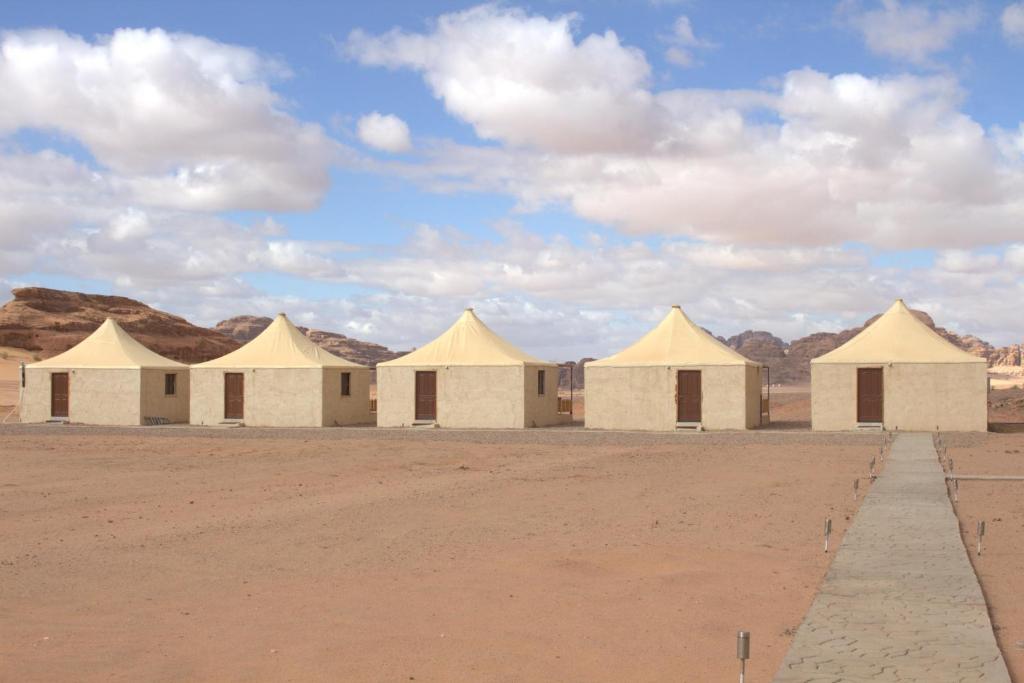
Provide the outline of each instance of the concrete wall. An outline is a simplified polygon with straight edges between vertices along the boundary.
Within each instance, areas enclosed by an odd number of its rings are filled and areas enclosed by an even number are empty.
[[[323,373],[323,426],[332,426],[369,424],[373,422],[369,404],[370,368],[324,368]],[[345,372],[350,372],[350,396],[341,396],[341,375]]]
[[[141,386],[141,418],[158,417],[167,419],[170,423],[189,423],[189,381],[190,375],[188,367],[176,370],[156,369],[148,369],[142,370]],[[176,391],[174,396],[165,395],[165,374],[176,374]]]
[[[192,424],[220,424],[224,419],[224,374],[228,372],[241,372],[244,376],[244,424],[251,426],[289,427],[294,426],[322,426],[324,417],[323,406],[323,368],[242,369],[236,370],[217,368],[191,368],[190,419]]]
[[[883,365],[884,407],[883,427],[888,430],[921,431],[987,431],[987,368],[981,363],[965,364],[899,364]],[[812,430],[847,430],[857,428],[857,367],[881,367],[877,364],[812,364]]]
[[[678,370],[700,370],[702,387],[702,427],[709,430],[740,429],[757,426],[759,406],[760,389],[756,372],[751,373],[746,366],[678,366],[620,367],[585,366],[585,423],[587,428],[668,431],[676,429],[677,408],[676,404],[677,374]]]
[[[524,422],[525,427],[543,427],[566,423],[570,421],[571,417],[558,414],[558,383],[559,371],[558,367],[525,365],[524,385],[524,407],[525,411]],[[545,373],[545,392],[542,396],[538,394],[538,373],[542,369]]]
[[[524,368],[520,366],[495,366],[397,367],[377,366],[377,425],[386,427],[409,426],[415,421],[415,371],[435,371],[437,375],[437,424],[442,427],[465,428],[521,428],[525,426],[524,398]],[[537,376],[533,375],[535,391]]]
[[[44,422],[51,418],[51,385],[50,374],[66,371],[69,375],[69,421],[78,423],[104,425],[141,425],[140,400],[141,372],[136,369],[93,369],[27,368],[26,373],[26,384],[20,416],[22,422]]]

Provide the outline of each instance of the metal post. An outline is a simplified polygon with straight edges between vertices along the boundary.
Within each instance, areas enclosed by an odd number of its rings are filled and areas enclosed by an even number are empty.
[[[824,544],[824,548],[826,554],[829,550],[829,544],[830,536],[832,528],[832,522],[831,518],[827,518],[825,523]]]
[[[746,631],[739,631],[737,635],[737,656],[741,663],[741,669],[739,679],[740,683],[744,683],[745,679],[745,661],[749,658],[750,646],[750,633]]]
[[[954,502],[958,502],[959,479],[954,479]]]
[[[875,467],[876,461],[874,456],[869,463],[869,474],[872,480],[875,478]]]
[[[982,551],[982,540],[985,534],[985,528],[986,524],[984,520],[980,520],[977,524],[977,555],[981,557]]]
[[[853,483],[853,498],[856,502],[859,486],[859,479],[855,479]]]

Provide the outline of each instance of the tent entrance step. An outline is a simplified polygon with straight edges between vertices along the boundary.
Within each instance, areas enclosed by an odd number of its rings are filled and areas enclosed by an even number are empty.
[[[147,416],[143,418],[144,425],[149,426],[165,425],[170,424],[170,420],[165,417],[153,417]]]
[[[48,424],[69,424],[70,422],[69,418],[65,417],[52,417],[45,422]]]
[[[241,420],[229,419],[220,422],[219,424],[223,426],[234,427],[244,427],[244,422]]]
[[[684,430],[703,431],[703,427],[701,422],[677,422],[675,426],[677,430]]]
[[[856,429],[860,431],[884,431],[883,423],[867,422],[858,422],[856,425]]]
[[[436,420],[415,420],[411,423],[413,427],[438,427]]]

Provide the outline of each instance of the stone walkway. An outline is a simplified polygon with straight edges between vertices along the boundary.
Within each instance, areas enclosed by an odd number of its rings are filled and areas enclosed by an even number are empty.
[[[946,492],[945,479],[929,434],[902,433],[896,438],[883,475],[873,484],[845,538],[818,593],[775,679],[775,683],[823,683],[865,681],[936,683],[971,681],[1010,682],[1008,672],[995,640],[982,593],[959,535],[958,523]]]

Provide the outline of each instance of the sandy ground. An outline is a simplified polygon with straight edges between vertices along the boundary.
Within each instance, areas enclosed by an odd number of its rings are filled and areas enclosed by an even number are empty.
[[[955,505],[961,524],[961,531],[987,600],[999,645],[1005,657],[1014,681],[1024,681],[1024,592],[1024,481],[961,481],[959,485],[959,500]],[[960,474],[1016,475],[1024,477],[1024,434],[990,434],[979,435],[946,435],[947,455],[952,458],[955,471]],[[982,556],[976,556],[976,529],[978,520],[987,521]]]
[[[878,447],[878,435],[817,435],[782,432],[654,435],[588,432],[571,428],[509,432],[386,430],[125,429],[14,425],[0,428],[0,680],[417,680],[719,681],[736,679],[735,631],[752,631],[751,682],[771,679],[828,566],[821,544],[823,520],[831,516],[837,544],[855,510],[850,488]]]

